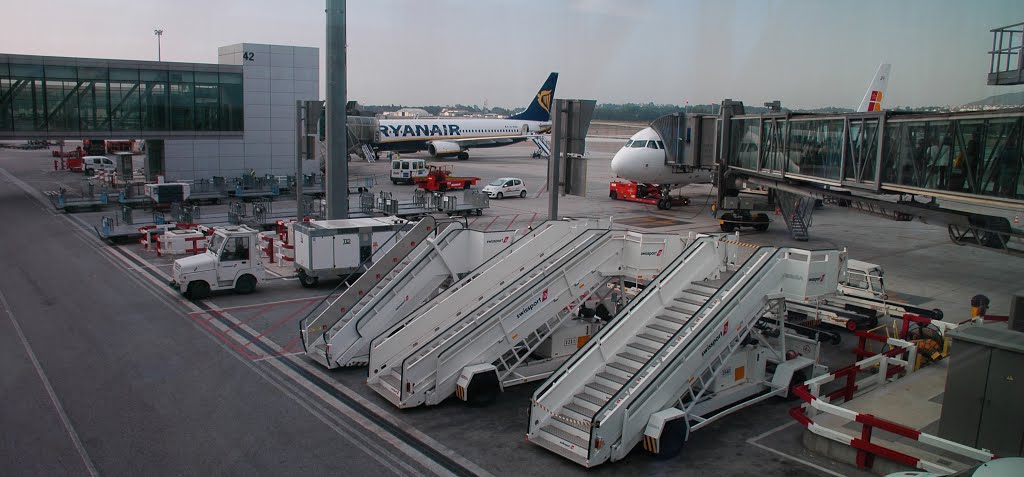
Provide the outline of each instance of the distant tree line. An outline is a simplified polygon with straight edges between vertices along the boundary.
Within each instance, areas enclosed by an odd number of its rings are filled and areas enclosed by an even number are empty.
[[[633,122],[649,122],[659,117],[679,112],[702,114],[718,114],[719,104],[681,105],[650,103],[634,103],[616,104],[600,103],[595,107],[594,120]],[[506,116],[516,113],[520,109],[509,109],[498,107],[489,107],[486,111],[479,106],[458,104],[445,106],[409,106],[391,104],[393,105],[359,105],[358,109],[365,114],[377,114],[396,111],[408,107],[423,109],[433,116],[439,115],[443,109],[463,110],[473,114],[492,113]],[[785,112],[820,113],[829,114],[854,112],[851,108],[830,107],[810,109],[792,109],[784,108]],[[918,112],[948,110],[948,107],[929,106],[925,107],[894,106],[888,109],[896,111],[911,111]],[[757,114],[769,112],[768,108],[761,106],[745,105],[745,114]]]

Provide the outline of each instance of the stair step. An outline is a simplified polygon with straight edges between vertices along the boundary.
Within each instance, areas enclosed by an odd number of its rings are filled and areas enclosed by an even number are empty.
[[[706,292],[710,294],[710,296],[717,292],[721,285],[726,280],[716,280],[713,282],[707,281],[691,282],[691,286],[688,290],[695,291],[701,291]],[[715,282],[721,282],[719,283],[713,283]]]
[[[612,396],[616,394],[617,390],[607,386],[594,382],[592,382],[585,385],[585,388],[590,388],[596,391]]]
[[[574,397],[586,402],[593,404],[599,408],[607,403],[607,399],[603,399],[597,396],[595,396],[586,392],[580,392],[582,393],[575,394]]]
[[[647,359],[633,353],[627,352],[619,352],[616,356],[642,365],[646,363]]]
[[[588,420],[593,420],[594,412],[574,402],[571,402],[563,407],[563,409],[574,413],[584,417]]]
[[[553,420],[565,425],[569,426],[575,429],[589,434],[591,429],[588,425],[589,419],[585,422],[570,416],[559,414],[553,417]]]
[[[659,315],[654,318],[673,323],[680,325],[683,325],[687,323],[689,317],[693,315],[688,314],[686,318],[681,318],[675,317],[668,315]]]
[[[596,375],[597,377],[623,385],[629,381],[629,379],[611,373],[605,372],[601,372]]]
[[[680,296],[675,298],[674,297],[674,301],[688,304],[698,306],[698,307],[703,306],[706,300],[697,300],[697,299],[685,296]]]
[[[541,428],[541,430],[557,438],[571,443],[581,448],[586,449],[588,448],[588,441],[578,436],[572,434],[553,425],[548,425]]]
[[[671,305],[665,307],[665,311],[669,311],[683,315],[692,316],[693,313],[699,309],[699,306],[691,304],[679,304],[683,306]],[[686,309],[691,307],[694,309]]]
[[[707,288],[702,287],[698,288],[698,287],[689,288],[684,290],[695,295],[705,296],[703,297],[709,298],[714,295],[714,291]]]
[[[669,338],[662,338],[658,336],[652,334],[646,333],[642,333],[637,335],[637,337],[646,340],[658,343],[663,344],[667,342]]]
[[[401,390],[401,385],[400,378],[388,372],[381,376],[380,380],[390,385],[392,389]]]
[[[658,349],[641,343],[635,342],[627,344],[627,348],[633,348],[640,351],[652,354],[657,353]]]
[[[678,331],[678,327],[676,328],[671,328],[667,326],[657,323],[651,323],[647,325],[647,329],[648,328],[661,332],[670,334],[674,334]]]
[[[640,370],[638,367],[631,366],[627,364],[616,361],[613,361],[607,364],[610,367],[622,371],[630,375],[633,375]]]

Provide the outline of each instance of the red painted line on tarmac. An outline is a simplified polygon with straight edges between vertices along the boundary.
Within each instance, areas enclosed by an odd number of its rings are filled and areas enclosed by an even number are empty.
[[[315,296],[313,297],[308,297],[284,300],[267,303],[261,303],[218,308],[222,311],[233,311],[253,308],[257,308],[265,306],[281,304],[286,303],[306,301],[319,300],[324,298],[324,296]],[[208,313],[205,311],[194,311],[189,314],[201,314]]]
[[[513,225],[520,214],[515,214],[517,215],[514,215],[507,228],[508,230],[512,230],[513,229]]]
[[[479,218],[479,216],[476,216],[478,217],[474,217],[470,222],[469,220],[468,225],[471,225],[475,223]]]
[[[298,344],[300,344],[299,341],[301,338],[301,334],[293,340],[284,346],[279,354],[281,355],[292,352],[298,350],[291,350],[292,347]]]
[[[537,212],[534,212],[527,226],[528,227],[532,226],[532,224],[536,218],[538,214]]]
[[[493,224],[499,217],[500,216],[495,216],[493,220],[482,230],[486,231],[489,230],[489,229]]]
[[[244,357],[251,360],[261,357],[260,355],[254,354],[243,347],[237,344],[237,342],[219,330],[207,320],[200,320],[192,317],[190,313],[190,319],[192,319],[201,326],[209,331],[224,342],[233,349]],[[217,313],[211,310],[211,314]]]
[[[245,320],[238,323],[233,324],[227,329],[234,329],[247,324],[259,317],[263,316],[270,310],[279,305],[274,304],[272,305],[268,305],[253,314]]]
[[[247,347],[253,343],[263,337],[269,332],[279,327],[285,323],[293,319],[312,304],[312,302],[308,302],[287,316],[285,318],[262,331],[260,334],[244,345]]]

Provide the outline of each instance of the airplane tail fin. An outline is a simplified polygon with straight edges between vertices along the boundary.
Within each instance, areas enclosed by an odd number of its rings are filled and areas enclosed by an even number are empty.
[[[883,63],[879,67],[872,80],[864,97],[856,112],[863,112],[880,111],[882,108],[882,100],[887,86],[891,68],[891,64]]]
[[[546,122],[550,120],[550,111],[557,81],[558,73],[552,72],[542,86],[527,108],[522,112],[510,116],[509,118],[515,120],[538,121]]]

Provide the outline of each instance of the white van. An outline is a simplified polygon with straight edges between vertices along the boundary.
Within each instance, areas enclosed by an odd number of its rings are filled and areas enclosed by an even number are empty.
[[[86,156],[82,158],[82,166],[84,171],[116,171],[116,166],[113,160],[105,156]]]
[[[405,183],[410,184],[414,183],[416,178],[422,178],[426,177],[428,173],[426,161],[422,159],[396,159],[391,161],[391,180],[394,184]]]

